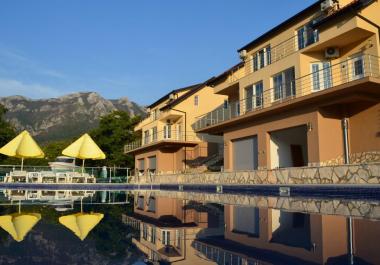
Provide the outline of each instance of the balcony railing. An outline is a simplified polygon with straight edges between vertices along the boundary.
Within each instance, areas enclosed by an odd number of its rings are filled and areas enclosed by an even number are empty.
[[[296,79],[286,80],[286,74],[283,78],[283,82],[279,82],[271,88],[252,96],[242,100],[229,102],[202,116],[192,125],[196,131],[255,111],[271,107],[282,102],[290,102],[297,98],[315,93],[340,85],[344,84],[367,77],[380,77],[379,65],[380,63],[380,58],[376,56],[367,54],[355,56],[333,65],[316,64],[315,69],[320,68],[305,76]]]
[[[187,142],[185,141],[194,142],[198,142],[203,141],[204,137],[203,134],[197,133],[192,132],[194,131],[180,131],[173,129],[169,130],[166,130],[155,133],[151,133],[148,135],[143,136],[143,138],[135,141],[128,144],[124,146],[124,152],[128,152],[145,146],[154,144],[162,141],[175,142]]]
[[[301,37],[296,35],[279,43],[276,45],[266,47],[270,49],[265,48],[263,54],[256,53],[253,57],[246,59],[244,64],[235,69],[231,71],[226,81],[229,84],[233,83],[244,77],[269,65],[281,60],[282,59],[319,41],[319,37],[317,33]]]

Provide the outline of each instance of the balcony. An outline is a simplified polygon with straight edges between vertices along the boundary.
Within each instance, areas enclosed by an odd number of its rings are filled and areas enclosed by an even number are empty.
[[[155,121],[159,120],[162,115],[162,112],[158,110],[154,113],[150,113],[147,117],[139,122],[135,127],[135,131],[143,130],[142,129],[143,127]]]
[[[135,141],[128,144],[124,146],[124,153],[130,153],[135,151],[144,149],[150,147],[160,145],[175,145],[194,146],[203,141],[204,137],[202,134],[196,133],[192,131],[180,131],[172,129],[173,130],[166,130],[158,132],[153,134],[147,135],[141,139]]]
[[[267,46],[271,48],[266,50],[260,55],[257,54],[251,58],[245,60],[244,64],[240,64],[230,70],[224,82],[215,86],[215,93],[228,94],[231,89],[235,87],[238,83],[240,79],[269,65],[277,62],[296,52],[304,49],[318,42],[319,38],[318,34],[308,36],[300,37],[296,35],[277,44],[273,46]]]
[[[207,129],[242,116],[247,116],[256,113],[261,113],[267,110],[305,100],[307,97],[314,98],[320,95],[324,95],[330,92],[336,91],[338,89],[344,89],[348,86],[346,84],[360,86],[360,81],[365,82],[369,81],[369,78],[380,78],[380,73],[379,69],[380,61],[380,57],[365,54],[350,58],[333,65],[328,65],[314,70],[311,74],[287,81],[285,76],[282,80],[277,78],[272,88],[242,100],[230,102],[226,105],[223,105],[212,111],[198,118],[193,125],[194,130],[200,132],[209,132]]]

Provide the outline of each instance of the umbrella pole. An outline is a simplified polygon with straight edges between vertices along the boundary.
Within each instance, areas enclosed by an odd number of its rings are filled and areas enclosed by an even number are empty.
[[[83,197],[81,197],[81,214],[83,211]]]
[[[23,170],[23,166],[24,158],[22,156],[21,161],[21,172]]]
[[[21,213],[21,200],[19,200],[19,203],[18,212]]]
[[[84,167],[85,159],[83,159],[82,162],[82,176],[84,172]]]

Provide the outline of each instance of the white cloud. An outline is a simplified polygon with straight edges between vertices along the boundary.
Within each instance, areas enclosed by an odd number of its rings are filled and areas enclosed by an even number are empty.
[[[0,97],[16,95],[20,95],[31,98],[36,99],[43,98],[58,97],[61,93],[59,90],[52,87],[47,86],[35,83],[31,84],[28,84],[21,81],[10,79],[6,79],[0,78]]]
[[[0,43],[0,65],[8,66],[4,68],[11,72],[15,70],[24,72],[25,73],[33,74],[43,76],[62,79],[66,78],[66,75],[56,70],[48,68],[36,61],[29,58],[20,52],[18,51],[8,49],[4,47]]]

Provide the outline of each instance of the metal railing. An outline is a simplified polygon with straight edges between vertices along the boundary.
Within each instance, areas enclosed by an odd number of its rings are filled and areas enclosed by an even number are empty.
[[[129,151],[137,149],[143,146],[150,145],[158,142],[165,141],[171,141],[184,142],[188,141],[193,142],[198,142],[203,141],[203,135],[198,133],[194,133],[193,131],[180,131],[173,129],[169,130],[167,130],[156,132],[158,133],[152,133],[151,130],[149,135],[147,135],[143,136],[142,139],[137,140],[128,144],[124,146],[124,152],[129,152]]]
[[[152,111],[143,119],[136,125],[136,127],[141,126],[145,124],[148,124],[155,121],[160,119],[164,112],[157,110],[156,112]]]
[[[130,168],[122,167],[85,167],[84,172],[95,177],[97,182],[127,182],[128,178],[131,174]],[[35,166],[23,165],[23,171],[30,172],[64,172],[68,171],[82,173],[82,167],[75,167],[74,169],[70,169],[64,170],[65,169],[56,170],[52,170],[52,168],[48,166]],[[13,171],[21,171],[21,165],[0,165],[0,181],[3,181],[4,177],[8,174]]]
[[[309,36],[301,41],[299,36],[296,35],[279,43],[273,46],[264,47],[263,52],[259,54],[259,51],[249,58],[245,59],[244,64],[232,70],[227,78],[226,82],[230,84],[235,82],[244,77],[269,65],[281,60],[286,57],[315,43],[319,40],[319,35],[313,35]],[[268,49],[266,48],[271,47]]]
[[[340,85],[352,82],[367,77],[380,77],[379,64],[380,66],[380,58],[377,56],[365,54],[349,58],[333,65],[324,66],[320,65],[322,68],[309,74],[296,79],[286,80],[286,76],[283,76],[283,82],[279,82],[271,88],[252,96],[241,100],[229,102],[220,106],[214,110],[198,118],[193,127],[196,131],[252,112],[270,107],[283,102],[290,102],[295,99],[331,88]]]

